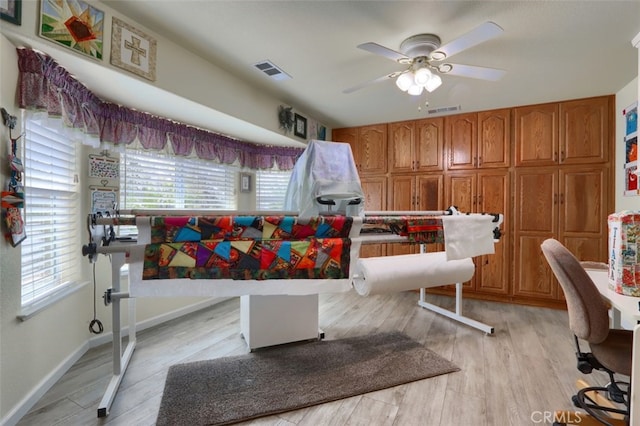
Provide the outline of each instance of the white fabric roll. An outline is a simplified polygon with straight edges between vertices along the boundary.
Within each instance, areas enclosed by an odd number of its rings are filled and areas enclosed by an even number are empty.
[[[466,282],[474,275],[475,267],[471,258],[447,261],[445,252],[435,252],[405,255],[366,258],[358,260],[357,270],[353,282],[354,287],[357,293],[363,296],[403,291]]]

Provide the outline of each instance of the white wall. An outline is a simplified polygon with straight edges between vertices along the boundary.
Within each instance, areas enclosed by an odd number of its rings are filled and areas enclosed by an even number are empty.
[[[625,133],[625,122],[623,114],[624,109],[638,100],[638,78],[636,78],[619,91],[616,95],[616,116],[615,165],[615,211],[628,210],[640,210],[640,195],[634,196],[624,196],[624,191],[625,175],[624,171],[625,157],[626,156],[624,139]]]

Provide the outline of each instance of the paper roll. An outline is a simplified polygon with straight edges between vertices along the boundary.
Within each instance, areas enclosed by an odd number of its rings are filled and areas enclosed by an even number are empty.
[[[365,258],[358,260],[357,268],[353,281],[353,285],[357,293],[363,296],[411,290],[415,289],[433,287],[468,281],[473,275],[475,267],[471,258],[447,261],[445,252],[435,252],[405,255]]]

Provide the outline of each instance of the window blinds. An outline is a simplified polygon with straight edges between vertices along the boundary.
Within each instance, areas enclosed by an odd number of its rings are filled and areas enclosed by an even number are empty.
[[[79,276],[79,257],[80,237],[77,224],[81,220],[80,216],[76,164],[76,143],[71,141],[51,125],[52,119],[44,123],[28,117],[25,121],[26,127],[24,157],[25,171],[24,175],[25,197],[25,227],[27,238],[21,245],[22,307],[39,301],[55,291],[78,280]]]

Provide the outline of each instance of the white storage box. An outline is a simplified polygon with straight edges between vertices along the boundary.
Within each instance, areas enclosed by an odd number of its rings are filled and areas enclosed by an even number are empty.
[[[609,284],[610,288],[620,294],[632,296],[640,297],[640,211],[622,211],[608,215],[609,253]]]

